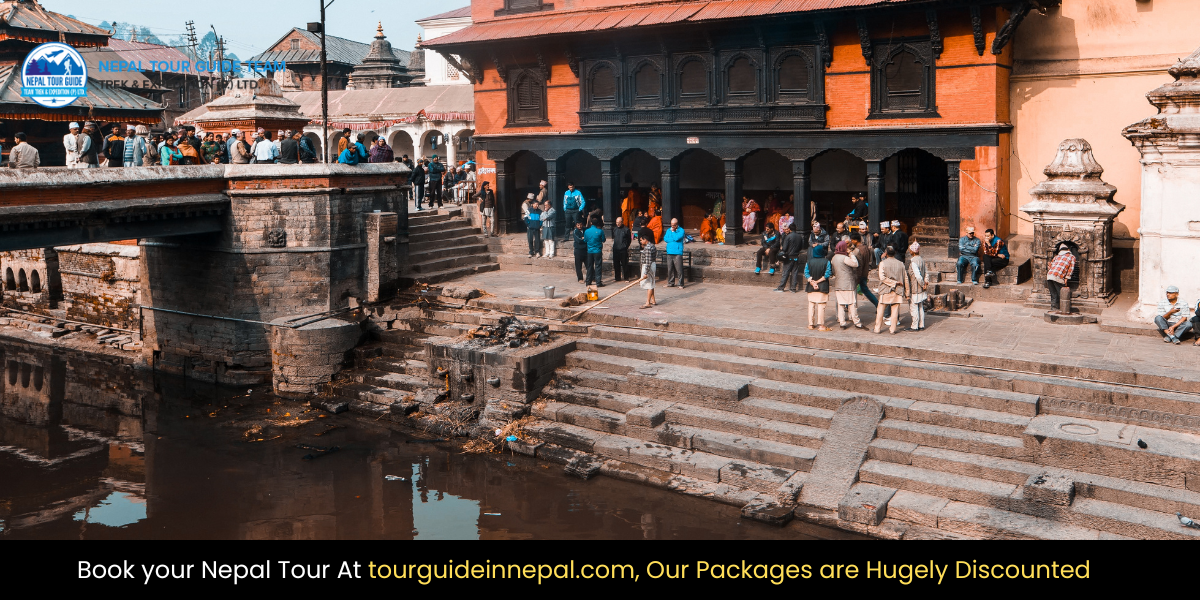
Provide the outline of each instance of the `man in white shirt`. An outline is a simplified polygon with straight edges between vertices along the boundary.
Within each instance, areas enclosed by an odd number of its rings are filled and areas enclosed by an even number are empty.
[[[252,152],[255,158],[256,164],[270,164],[275,163],[280,154],[278,145],[268,138],[263,139],[255,142]]]
[[[68,168],[80,168],[79,158],[78,137],[80,130],[80,125],[76,122],[71,122],[69,128],[69,133],[63,136],[63,143],[65,150],[65,166]]]
[[[1174,285],[1166,287],[1166,298],[1159,301],[1154,321],[1165,342],[1179,344],[1181,339],[1192,327],[1190,307],[1186,301],[1180,299],[1179,289]],[[1170,323],[1177,318],[1174,324]]]

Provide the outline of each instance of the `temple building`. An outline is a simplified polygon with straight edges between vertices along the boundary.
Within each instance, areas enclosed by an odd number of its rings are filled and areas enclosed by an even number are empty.
[[[299,28],[293,28],[265,51],[242,63],[268,63],[272,65],[282,62],[286,64],[286,70],[274,74],[284,91],[320,91],[322,86],[320,63],[321,35]],[[397,79],[397,85],[405,85],[410,78],[406,76],[410,52],[393,48],[384,40],[390,53],[373,53],[375,44],[367,44],[326,34],[327,66],[330,90],[346,90],[356,68],[371,56],[376,68],[383,66],[389,70],[389,75]],[[377,35],[382,36],[381,24]],[[384,38],[377,37],[376,42]]]
[[[411,82],[412,76],[408,74],[407,70],[401,60],[395,56],[391,44],[386,40],[381,21],[377,27],[377,32],[368,52],[361,62],[353,68],[347,88],[359,90],[366,89],[376,89],[400,87]]]
[[[70,121],[94,121],[107,131],[109,124],[144,124],[153,126],[162,124],[162,107],[153,100],[101,82],[108,78],[102,73],[89,71],[85,96],[64,107],[46,108],[21,95],[22,81],[21,66],[29,52],[39,45],[48,42],[62,42],[80,50],[106,47],[112,32],[45,9],[35,0],[13,0],[0,2],[0,138],[5,138],[4,151],[11,149],[13,134],[24,131],[29,143],[39,149],[43,167],[65,165],[65,149],[61,143]]]

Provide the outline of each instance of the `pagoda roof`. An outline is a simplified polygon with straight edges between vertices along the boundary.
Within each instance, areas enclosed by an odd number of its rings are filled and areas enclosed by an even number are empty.
[[[69,43],[76,45],[104,45],[111,35],[110,31],[55,12],[46,10],[35,0],[9,0],[0,2],[0,40],[13,39],[38,43],[53,41],[59,41],[59,33],[66,34]],[[90,40],[90,44],[80,44],[80,37],[103,38]]]

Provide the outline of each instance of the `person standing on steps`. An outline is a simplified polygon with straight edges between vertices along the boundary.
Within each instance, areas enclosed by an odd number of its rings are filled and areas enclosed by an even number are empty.
[[[854,255],[859,265],[858,270],[858,292],[863,294],[864,297],[875,306],[878,307],[878,299],[872,292],[868,283],[871,261],[873,254],[869,244],[865,242],[863,236],[859,233],[851,233],[851,240],[858,243],[853,250]]]
[[[542,225],[542,230],[541,237],[544,251],[543,258],[554,258],[556,249],[555,227],[556,213],[551,201],[547,199],[542,205],[542,211],[541,215]]]
[[[628,256],[632,233],[629,227],[628,228],[624,222],[622,217],[617,217],[614,224],[613,233],[613,256],[614,278],[617,282],[627,280]]]
[[[430,198],[429,203],[431,208],[433,204],[435,198],[439,208],[443,208],[442,191],[443,184],[442,180],[446,169],[439,161],[438,154],[433,154],[426,168],[426,174],[427,192]]]
[[[573,252],[575,270],[579,284],[584,284],[585,280],[584,276],[583,269],[587,261],[587,247],[586,234],[582,221],[576,221],[572,230]]]
[[[642,281],[640,287],[648,292],[646,302],[641,308],[646,309],[656,305],[656,301],[654,292],[657,263],[657,251],[654,239],[654,233],[644,226],[639,232],[638,238],[640,250],[639,258]]]
[[[412,173],[412,184],[415,191],[415,209],[418,211],[422,210],[422,202],[425,196],[425,186],[426,178],[425,161],[422,159],[418,159]]]
[[[573,182],[568,182],[566,191],[563,197],[563,209],[565,214],[564,231],[564,239],[571,235],[576,222],[579,221],[579,216],[580,212],[584,207],[584,199],[580,191],[576,189]]]
[[[920,244],[914,241],[909,248],[910,257],[909,262],[909,270],[910,282],[909,289],[911,293],[910,306],[910,314],[911,318],[910,329],[914,331],[924,330],[925,326],[925,302],[928,297],[927,288],[928,288],[926,267],[924,259],[920,255]]]
[[[602,280],[602,270],[603,266],[602,255],[603,245],[606,239],[600,220],[593,218],[584,234],[587,254],[587,274],[585,285],[590,285],[594,283],[597,287],[604,287]]]
[[[833,287],[837,309],[837,320],[842,329],[849,327],[851,323],[857,328],[862,328],[857,306],[857,293],[859,265],[855,251],[858,241],[839,241],[835,247],[835,253],[831,260],[833,276]]]
[[[675,287],[677,279],[679,288],[684,288],[683,258],[685,231],[678,225],[678,220],[673,218],[670,223],[670,228],[663,233],[663,237],[666,244],[666,254],[668,287]]]
[[[817,245],[811,249],[811,255],[804,268],[809,315],[808,330],[830,331],[832,330],[824,325],[825,309],[828,301],[829,281],[832,275],[832,262],[825,257],[826,245]]]
[[[884,249],[883,259],[879,267],[879,275],[881,283],[880,304],[876,314],[874,333],[880,334],[886,310],[890,309],[891,313],[890,332],[895,335],[900,319],[899,306],[908,295],[908,277],[903,262],[895,258],[896,251],[893,247],[889,246]]]
[[[804,238],[797,232],[788,228],[781,244],[780,255],[782,266],[780,285],[774,291],[783,292],[790,287],[790,291],[797,294],[800,283],[801,266],[799,260]]]
[[[529,193],[526,201],[523,205],[524,220],[527,230],[527,241],[529,254],[529,258],[537,258],[541,253],[541,235],[540,208],[535,204],[532,193]]]
[[[481,223],[485,237],[491,237],[494,224],[495,196],[490,187],[490,182],[485,181],[480,184],[480,189],[476,196],[476,200],[481,214]]]

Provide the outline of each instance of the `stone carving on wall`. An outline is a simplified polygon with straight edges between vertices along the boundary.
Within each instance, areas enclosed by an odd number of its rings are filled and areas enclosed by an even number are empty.
[[[266,242],[269,248],[284,248],[287,244],[287,235],[285,229],[280,228],[269,229],[266,235]]]

